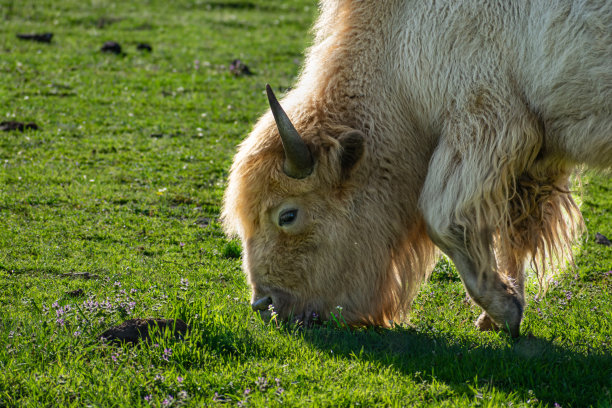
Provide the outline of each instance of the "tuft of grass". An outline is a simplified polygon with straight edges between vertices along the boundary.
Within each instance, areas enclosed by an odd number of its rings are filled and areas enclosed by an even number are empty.
[[[232,258],[236,259],[241,257],[241,251],[242,251],[240,243],[237,241],[231,241],[226,243],[223,247],[222,251],[222,255],[226,258]]]
[[[612,249],[593,242],[596,231],[612,238],[610,178],[588,172],[583,178],[582,207],[589,234],[576,250],[576,267],[556,277],[545,297],[539,297],[533,279],[528,286],[528,301],[521,339],[513,340],[500,333],[480,333],[472,325],[481,310],[468,300],[452,264],[443,258],[414,303],[410,322],[390,329],[346,328],[339,309],[335,320],[307,330],[282,322],[266,323],[249,309],[249,289],[241,269],[240,245],[223,234],[218,218],[229,166],[237,145],[267,106],[264,87],[269,81],[282,89],[293,85],[309,41],[308,30],[318,9],[315,0],[290,0],[272,4],[262,0],[200,0],[108,2],[65,0],[0,0],[0,115],[2,119],[37,123],[41,130],[0,133],[0,406],[194,406],[227,404],[249,406],[438,406],[604,407],[612,405],[612,315]],[[99,334],[129,318],[182,318],[191,328],[183,340],[158,332],[153,341],[132,346],[101,343]],[[50,45],[19,40],[16,33],[54,32]],[[237,77],[228,70],[233,59],[244,61],[255,75]],[[121,43],[123,56],[99,51],[106,40]],[[153,52],[138,51],[138,43],[150,43]]]

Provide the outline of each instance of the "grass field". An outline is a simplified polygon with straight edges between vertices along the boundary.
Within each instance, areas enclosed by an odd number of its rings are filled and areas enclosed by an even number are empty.
[[[582,177],[581,198],[588,234],[576,249],[576,267],[556,277],[545,297],[538,297],[534,278],[529,285],[529,297],[521,338],[514,340],[503,334],[477,332],[472,325],[480,310],[468,301],[452,265],[442,260],[416,300],[410,323],[387,330],[365,329],[349,330],[332,323],[306,331],[279,323],[265,324],[249,310],[249,289],[241,272],[240,245],[224,236],[217,217],[234,148],[267,106],[263,87],[268,82],[281,92],[293,84],[309,42],[309,28],[318,10],[314,0],[267,1],[137,0],[127,2],[92,0],[0,0],[0,121],[36,122],[40,130],[0,132],[0,406],[190,406],[213,405],[270,406],[413,406],[612,407],[612,248],[594,243],[597,231],[612,238],[612,180],[586,172]],[[97,340],[107,328],[134,317],[182,318],[191,326],[183,340],[163,332],[150,343],[117,346]],[[48,44],[17,39],[16,33],[53,32],[53,41]],[[233,76],[228,67],[237,57],[249,66],[253,76]],[[108,40],[121,43],[123,54],[102,53],[99,48]],[[151,45],[152,53],[136,49],[142,41]]]

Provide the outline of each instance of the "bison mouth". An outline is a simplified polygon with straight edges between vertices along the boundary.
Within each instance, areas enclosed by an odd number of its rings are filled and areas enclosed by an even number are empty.
[[[321,316],[317,309],[311,305],[298,302],[294,297],[283,291],[271,291],[271,294],[260,296],[255,296],[251,304],[252,310],[260,315],[263,320],[267,322],[273,319],[279,319],[288,322],[294,323],[305,326],[311,326],[320,322]]]

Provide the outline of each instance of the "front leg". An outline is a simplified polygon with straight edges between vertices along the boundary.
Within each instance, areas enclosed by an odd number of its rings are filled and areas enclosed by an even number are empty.
[[[525,303],[523,266],[525,255],[521,248],[517,253],[511,242],[512,211],[510,207],[518,178],[536,160],[543,138],[538,121],[510,94],[503,98],[480,88],[473,98],[467,97],[447,121],[438,146],[432,157],[419,203],[425,218],[430,238],[454,263],[469,295],[485,312],[476,323],[482,329],[493,329],[498,326],[506,330],[513,336],[518,337]]]
[[[475,323],[481,330],[491,330],[500,327],[506,330],[514,337],[518,337],[520,332],[520,324],[523,316],[524,304],[524,297],[521,287],[517,287],[513,281],[502,274],[498,274],[496,269],[495,260],[492,253],[487,261],[470,254],[470,249],[463,243],[464,232],[457,228],[449,228],[445,230],[431,228],[432,222],[428,227],[428,232],[433,242],[449,256],[454,263],[469,295],[484,311]],[[487,245],[481,242],[480,245]]]

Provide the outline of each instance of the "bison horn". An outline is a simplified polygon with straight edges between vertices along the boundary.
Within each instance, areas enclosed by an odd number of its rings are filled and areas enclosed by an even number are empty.
[[[289,177],[300,179],[304,178],[311,174],[314,166],[312,156],[306,144],[301,137],[282,108],[275,96],[270,86],[266,84],[266,89],[269,102],[282,142],[285,154],[284,171]]]

